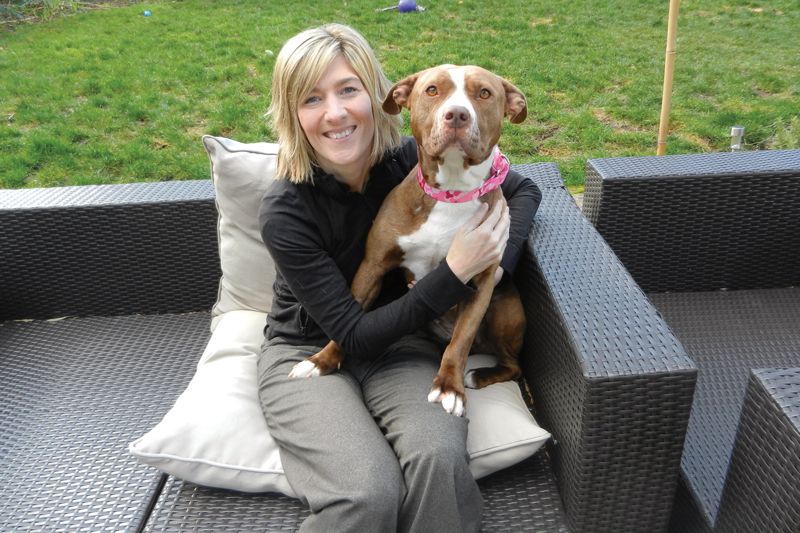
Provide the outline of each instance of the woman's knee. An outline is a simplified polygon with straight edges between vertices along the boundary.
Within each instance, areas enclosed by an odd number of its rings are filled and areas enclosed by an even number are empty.
[[[323,503],[322,507],[327,507],[326,512],[328,518],[335,516],[334,522],[343,530],[362,531],[392,531],[397,529],[397,522],[406,490],[399,464],[393,456],[391,463],[367,458],[360,464],[349,468],[347,473],[342,472],[342,477],[335,487],[331,487],[327,497],[322,500],[327,500],[327,504]]]
[[[398,451],[403,466],[426,471],[440,475],[450,475],[468,469],[469,460],[466,448],[466,439],[457,431],[447,431],[440,433],[434,430],[426,432],[405,435]]]
[[[384,465],[373,470],[369,473],[348,481],[351,487],[353,504],[358,507],[374,512],[378,511],[396,515],[405,495],[405,485],[399,464],[395,459],[391,465]]]

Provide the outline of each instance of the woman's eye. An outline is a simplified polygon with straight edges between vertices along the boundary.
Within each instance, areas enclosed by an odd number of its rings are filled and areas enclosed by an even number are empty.
[[[349,94],[353,94],[358,92],[358,89],[355,87],[349,86],[342,89],[342,94],[349,95]]]
[[[484,88],[480,90],[479,96],[480,98],[485,100],[491,97],[491,93],[488,89]]]
[[[432,85],[426,89],[426,94],[433,97],[438,95],[438,89],[436,86]]]
[[[318,102],[320,100],[319,97],[315,96],[309,96],[303,101],[303,105],[311,105]]]

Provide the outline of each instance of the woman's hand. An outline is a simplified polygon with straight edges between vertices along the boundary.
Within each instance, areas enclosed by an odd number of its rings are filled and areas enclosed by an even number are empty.
[[[504,202],[496,202],[494,208],[487,214],[488,204],[483,202],[474,216],[458,230],[446,256],[446,260],[451,270],[465,284],[476,275],[495,263],[499,263],[504,253],[509,233],[510,219],[508,208]]]

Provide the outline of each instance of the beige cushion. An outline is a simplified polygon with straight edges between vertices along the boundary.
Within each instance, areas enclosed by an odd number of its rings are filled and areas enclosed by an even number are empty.
[[[157,426],[130,445],[129,450],[144,463],[154,466],[181,479],[204,485],[250,492],[276,491],[296,497],[286,479],[280,461],[278,447],[270,435],[258,401],[257,359],[262,341],[266,314],[248,310],[234,310],[221,315],[191,382]]]
[[[141,461],[182,479],[203,485],[252,492],[276,491],[296,497],[284,474],[277,445],[268,432],[258,398],[257,359],[263,339],[263,328],[267,314],[252,311],[234,310],[222,315],[189,385],[159,424],[129,446],[129,450]],[[476,390],[467,390],[467,416],[470,421],[467,443],[471,471],[477,479],[514,464],[533,454],[549,438],[549,433],[537,425],[524,403],[518,386],[511,381]],[[494,357],[474,354],[469,360],[468,369],[494,365]]]
[[[271,299],[274,268],[260,237],[257,216],[261,195],[274,174],[276,145],[265,143],[243,144],[228,139],[206,136],[203,140],[209,154],[220,214],[219,233],[223,277],[218,301],[214,308],[213,334],[188,387],[158,425],[130,445],[130,451],[141,461],[182,479],[204,485],[250,492],[275,491],[297,497],[283,474],[277,446],[268,431],[259,403],[256,365]],[[473,475],[478,478],[512,465],[536,452],[549,437],[549,433],[538,426],[526,407],[516,383],[506,382],[478,390],[467,390],[467,416],[470,421],[467,444]],[[492,356],[471,356],[467,369],[494,365]]]
[[[216,192],[216,202],[219,214],[218,229],[218,241],[222,275],[219,287],[218,299],[212,310],[212,330],[216,325],[219,316],[229,311],[239,309],[268,312],[271,307],[272,299],[272,287],[275,277],[274,264],[261,238],[257,215],[262,196],[274,177],[278,144],[262,142],[246,144],[221,137],[203,136],[203,142],[211,161],[211,174]]]

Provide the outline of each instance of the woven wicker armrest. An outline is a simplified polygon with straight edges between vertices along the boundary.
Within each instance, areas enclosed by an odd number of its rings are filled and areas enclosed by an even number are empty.
[[[800,342],[797,325],[800,313],[800,234],[797,230],[800,206],[796,193],[800,184],[800,150],[788,150],[650,157],[598,159],[588,161],[584,206],[590,219],[666,319],[700,370],[682,461],[682,482],[673,519],[672,531],[798,531],[797,514],[786,513],[787,508],[797,509],[796,472],[777,474],[783,459],[767,449],[770,443],[796,442],[796,423],[774,384],[784,378],[797,382],[797,371],[772,376],[771,371],[756,371],[747,384],[752,369],[797,367]]]
[[[800,368],[758,369],[751,373],[727,480],[717,520],[717,531],[765,531],[790,533],[800,531],[800,428]]]
[[[800,187],[800,150],[786,150],[665,156],[596,159],[588,160],[584,206],[587,215],[646,292],[685,291],[703,291],[719,289],[751,289],[795,286],[800,285],[800,233],[797,229],[800,209],[797,192]]]
[[[697,372],[681,346],[632,278],[561,185],[542,186],[543,198],[524,257],[517,272],[529,324],[523,361],[526,378],[532,389],[538,420],[553,433],[556,443],[552,448],[553,463],[571,531],[655,532],[666,530],[678,477],[680,459]],[[533,166],[518,168],[523,173],[540,170]]]
[[[217,247],[214,193],[210,181],[148,183],[21,190],[0,190],[0,302],[0,320],[55,317],[191,311],[209,309],[216,296],[220,273]]]

